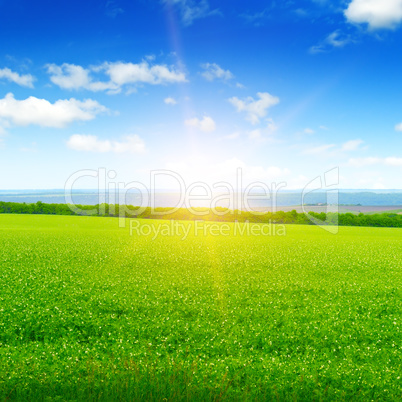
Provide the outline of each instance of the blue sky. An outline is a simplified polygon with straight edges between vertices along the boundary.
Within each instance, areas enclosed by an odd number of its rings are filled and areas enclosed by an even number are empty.
[[[339,188],[402,189],[402,79],[401,74],[402,0],[305,1],[123,0],[52,1],[0,0],[0,189],[43,189],[62,188],[69,177],[79,170],[104,168],[117,174],[115,181],[149,183],[150,170],[167,169],[180,174],[188,185],[199,179],[211,184],[224,180],[233,182],[238,168],[242,169],[245,183],[260,181],[265,183],[286,182],[288,189],[304,187],[308,182],[334,168],[340,168]],[[94,178],[78,180],[75,188],[97,187]],[[171,185],[161,181],[160,188]]]

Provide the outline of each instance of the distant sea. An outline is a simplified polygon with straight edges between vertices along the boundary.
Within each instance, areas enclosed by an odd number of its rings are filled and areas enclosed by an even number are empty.
[[[178,192],[163,190],[151,194],[142,194],[138,191],[132,191],[125,193],[117,193],[99,192],[95,190],[73,190],[72,195],[72,203],[83,205],[94,205],[102,203],[141,206],[147,205],[151,207],[151,198],[153,207],[177,207],[182,197]],[[304,205],[334,204],[345,205],[380,206],[402,206],[402,190],[339,190],[338,194],[331,192],[318,191],[307,194],[304,198]],[[64,190],[0,190],[0,201],[24,203],[35,203],[39,201],[46,203],[67,203]],[[302,204],[302,191],[280,191],[274,199],[261,194],[252,194],[249,199],[249,206],[253,208],[264,208],[297,206]],[[220,201],[216,202],[216,206],[242,208],[241,204],[244,194],[233,194],[230,200],[224,199],[222,194],[213,194],[212,197],[219,197]],[[191,201],[191,206],[209,207],[210,201],[206,200]]]

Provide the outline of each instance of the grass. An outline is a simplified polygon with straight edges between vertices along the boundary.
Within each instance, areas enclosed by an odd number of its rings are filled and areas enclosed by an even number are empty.
[[[0,223],[0,400],[70,401],[121,400],[273,400],[400,400],[402,393],[400,376],[402,347],[400,330],[402,250],[402,229],[342,227],[336,236],[316,227],[286,225],[286,236],[251,236],[234,234],[234,224],[229,224],[232,232],[229,236],[197,235],[192,231],[183,242],[180,235],[166,232],[151,241],[152,235],[130,234],[129,226],[119,229],[117,219],[78,217],[1,215]],[[167,225],[162,221],[144,221],[141,227]]]

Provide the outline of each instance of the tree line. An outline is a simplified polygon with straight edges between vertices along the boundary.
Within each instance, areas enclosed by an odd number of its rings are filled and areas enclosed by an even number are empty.
[[[240,222],[267,223],[300,224],[311,225],[317,223],[331,225],[350,226],[385,227],[402,227],[402,216],[394,213],[366,214],[310,212],[309,214],[299,213],[295,210],[289,211],[265,212],[264,214],[237,210],[231,211],[225,208],[218,208],[214,210],[203,208],[195,208],[191,210],[183,208],[178,209],[168,208],[144,208],[132,206],[106,204],[90,205],[47,204],[39,201],[35,203],[0,202],[0,213],[7,214],[34,214],[57,215],[97,216],[110,217],[121,217],[145,219],[190,220],[199,220],[225,222]]]

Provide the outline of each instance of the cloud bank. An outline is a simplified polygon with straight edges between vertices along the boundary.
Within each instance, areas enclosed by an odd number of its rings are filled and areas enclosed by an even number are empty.
[[[188,82],[184,73],[166,65],[150,65],[147,61],[143,61],[139,64],[119,62],[106,62],[100,65],[87,68],[77,65],[65,63],[59,66],[55,64],[49,64],[46,66],[51,82],[63,89],[74,90],[84,89],[95,92],[100,91],[108,91],[108,93],[119,93],[124,86],[142,84],[159,85]],[[107,76],[107,81],[93,80],[92,75],[97,73],[103,74]]]
[[[97,114],[108,111],[106,107],[91,99],[80,101],[73,98],[64,100],[59,100],[54,103],[51,103],[45,99],[40,99],[32,96],[24,100],[19,100],[15,99],[13,94],[9,93],[2,99],[0,99],[0,117],[6,121],[18,126],[38,125],[44,127],[62,128],[70,124],[75,121],[86,121],[94,119]]]

